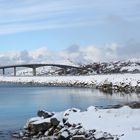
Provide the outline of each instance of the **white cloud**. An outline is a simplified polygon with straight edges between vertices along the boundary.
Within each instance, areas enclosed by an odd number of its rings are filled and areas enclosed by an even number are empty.
[[[111,44],[107,44],[103,46],[89,46],[81,47],[77,45],[73,45],[64,50],[57,52],[52,51],[50,50],[46,47],[39,48],[35,50],[31,51],[27,51],[15,52],[10,52],[0,53],[0,64],[6,65],[13,64],[18,63],[16,64],[23,63],[58,63],[63,62],[63,64],[69,60],[73,62],[73,63],[80,64],[90,63],[102,61],[110,61],[124,59],[134,58],[138,58],[140,55],[140,43],[138,43],[133,40],[132,40],[122,44],[113,43]]]
[[[80,64],[84,63],[88,63],[98,61],[100,61],[101,57],[101,53],[102,53],[100,49],[94,46],[80,47],[76,45],[72,45],[74,46],[71,46],[65,50],[61,52],[60,51],[60,56],[61,56],[68,59],[72,60],[72,61]]]
[[[50,51],[47,47],[41,47],[43,48],[39,48],[34,51],[30,52],[29,51],[30,56],[34,59],[44,59],[44,56],[46,59],[46,56],[49,56],[51,52]]]

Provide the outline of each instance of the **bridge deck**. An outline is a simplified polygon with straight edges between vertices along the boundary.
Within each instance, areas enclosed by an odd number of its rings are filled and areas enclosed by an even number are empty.
[[[67,65],[57,64],[18,64],[16,65],[12,65],[0,66],[0,69],[7,68],[20,67],[25,67],[32,68],[36,68],[46,66],[50,66],[64,68],[79,68],[79,67]]]
[[[0,66],[0,69],[4,70],[3,71],[3,76],[5,73],[5,69],[10,68],[14,68],[14,76],[16,76],[16,68],[19,67],[23,67],[32,68],[33,70],[33,75],[36,76],[36,68],[42,67],[45,66],[50,66],[62,68],[67,69],[68,68],[72,68],[81,69],[79,67],[67,65],[55,64],[17,64],[19,65],[14,65]]]

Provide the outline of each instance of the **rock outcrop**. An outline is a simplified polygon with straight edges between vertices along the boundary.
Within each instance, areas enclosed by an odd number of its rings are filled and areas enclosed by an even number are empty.
[[[25,130],[17,134],[16,135],[14,132],[13,137],[18,138],[24,140],[117,140],[117,136],[112,136],[111,134],[104,132],[101,131],[99,132],[95,130],[85,130],[81,124],[72,124],[68,122],[68,116],[72,113],[78,113],[81,111],[78,109],[74,108],[66,110],[64,113],[61,114],[61,119],[60,121],[60,116],[57,116],[57,114],[52,113],[44,111],[38,111],[37,115],[39,116],[34,118],[33,118],[28,121],[25,127]]]

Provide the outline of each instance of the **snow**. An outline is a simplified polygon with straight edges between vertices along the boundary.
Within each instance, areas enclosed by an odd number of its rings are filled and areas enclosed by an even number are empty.
[[[48,123],[50,122],[50,118],[45,118],[47,119],[41,119],[32,123],[33,124],[40,124],[45,122]]]
[[[30,118],[25,125],[24,128],[28,128],[27,127],[30,123],[39,122],[43,120],[45,120],[41,117],[32,117],[34,118]]]
[[[119,109],[95,109],[95,107],[92,107],[88,108],[88,110],[84,112],[78,112],[70,114],[68,118],[68,122],[72,124],[76,124],[81,123],[83,127],[87,130],[96,129],[97,131],[101,131],[110,133],[114,135],[120,135],[118,136],[125,135],[121,137],[120,140],[133,140],[131,139],[139,140],[140,136],[140,120],[139,122],[140,116],[140,109],[132,109],[126,106],[125,106]],[[134,128],[138,128],[136,129],[134,131]],[[100,135],[99,133],[98,136]]]
[[[62,132],[61,136],[65,137],[63,138],[68,138],[69,135],[67,131],[63,131],[65,132]]]
[[[133,87],[138,86],[139,86],[140,78],[140,74],[110,74],[106,75],[102,75],[84,76],[46,76],[40,77],[42,76],[30,77],[12,77],[0,76],[0,82],[4,82],[21,83],[30,83],[46,84],[59,85],[59,84],[62,85],[68,84],[70,83],[74,85],[76,83],[86,83],[88,85],[94,85],[99,86],[104,84],[105,83],[110,83],[110,81],[113,85],[117,85],[119,86],[123,84],[125,85],[129,85]]]
[[[99,109],[93,106],[90,106],[86,111],[80,112],[81,111],[73,112],[71,111],[67,117],[67,122],[71,124],[71,125],[76,124],[76,125],[80,124],[82,126],[81,131],[96,130],[96,131],[94,134],[96,138],[99,138],[101,137],[106,134],[103,132],[110,134],[115,137],[119,137],[120,139],[121,140],[130,140],[134,139],[135,140],[139,140],[140,136],[140,109],[131,109],[130,107],[126,106],[122,107],[118,109]],[[56,118],[58,117],[61,122],[62,122],[64,114],[69,110],[62,112],[57,112],[55,116]],[[60,131],[64,132],[61,134],[65,137],[68,137],[68,133],[62,130]],[[36,124],[43,123],[43,120],[39,118],[37,122],[36,120]],[[30,120],[34,120],[37,118],[32,118],[34,119],[30,119]],[[44,122],[46,122],[46,119],[44,119]],[[72,130],[70,132],[74,133]],[[63,128],[64,130],[67,128]],[[73,109],[68,109],[71,110]],[[61,116],[61,121],[60,119]]]
[[[139,71],[140,71],[140,66],[132,65],[134,66],[130,65],[132,66],[126,66],[121,68],[120,71],[126,71],[127,69],[128,72],[132,72],[136,70]]]

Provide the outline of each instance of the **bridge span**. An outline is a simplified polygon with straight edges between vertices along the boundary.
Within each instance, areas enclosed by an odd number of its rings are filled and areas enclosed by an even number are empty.
[[[33,76],[36,76],[36,70],[37,68],[46,66],[57,67],[62,68],[66,70],[67,69],[75,68],[76,69],[81,69],[79,67],[67,65],[55,64],[18,64],[16,65],[12,65],[0,66],[0,70],[1,68],[2,70],[3,75],[5,75],[5,69],[9,68],[13,68],[14,70],[14,76],[16,76],[16,68],[21,67],[32,68],[33,70]]]

